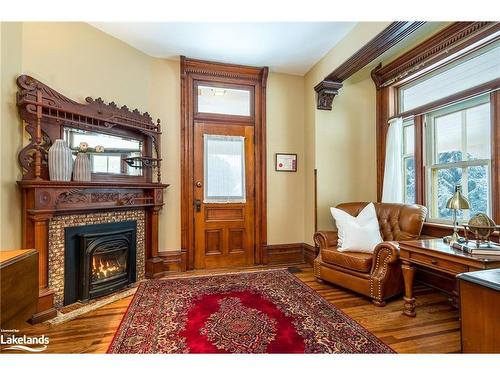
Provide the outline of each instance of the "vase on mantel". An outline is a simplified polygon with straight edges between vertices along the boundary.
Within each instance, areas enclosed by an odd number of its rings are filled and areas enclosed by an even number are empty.
[[[73,173],[73,181],[91,181],[91,163],[89,158],[86,153],[79,152],[76,157],[74,164]]]
[[[50,148],[48,152],[48,160],[49,174],[50,180],[55,181],[71,181],[71,177],[73,168],[73,161],[72,154],[70,149],[64,140],[60,139],[56,139],[53,144]]]

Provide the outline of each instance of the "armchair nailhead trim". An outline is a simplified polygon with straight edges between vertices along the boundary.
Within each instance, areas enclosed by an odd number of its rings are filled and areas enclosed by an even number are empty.
[[[370,277],[370,296],[377,300],[382,301],[382,285],[381,280],[385,277],[387,270],[388,266],[388,262],[391,254],[391,250],[386,249],[378,251],[376,259],[375,268],[376,272]],[[388,254],[385,257],[380,271],[379,271],[380,258],[384,252]]]
[[[321,274],[320,270],[321,268],[320,266],[321,256],[319,253],[317,257],[313,262],[313,268],[314,274],[316,278],[321,278]]]

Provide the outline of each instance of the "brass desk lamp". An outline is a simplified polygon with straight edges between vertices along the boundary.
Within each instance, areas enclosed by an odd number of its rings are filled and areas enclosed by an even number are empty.
[[[456,185],[455,192],[453,196],[449,199],[445,207],[453,210],[453,225],[454,227],[452,235],[444,237],[444,242],[452,244],[453,243],[460,242],[461,239],[458,233],[457,210],[469,209],[470,207],[469,202],[462,193],[461,185]]]

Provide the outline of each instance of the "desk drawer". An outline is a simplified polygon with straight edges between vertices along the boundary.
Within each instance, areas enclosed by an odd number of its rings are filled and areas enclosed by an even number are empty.
[[[422,264],[427,265],[431,267],[440,269],[455,273],[468,272],[468,266],[450,261],[441,259],[428,255],[424,255],[416,253],[410,253],[410,259]]]

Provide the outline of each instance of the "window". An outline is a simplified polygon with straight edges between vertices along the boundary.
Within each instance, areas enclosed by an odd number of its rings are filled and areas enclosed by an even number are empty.
[[[250,90],[228,88],[226,87],[215,87],[199,85],[197,88],[197,113],[221,114],[226,115],[251,116],[251,99],[252,95]]]
[[[456,62],[446,66],[408,84],[402,86],[399,90],[399,104],[400,112],[404,112],[443,98],[464,90],[495,79],[500,78],[500,43],[495,43],[464,57]]]
[[[466,220],[476,212],[484,212],[491,216],[491,192],[490,185],[491,163],[491,125],[489,95],[480,97],[465,101],[443,109],[431,112],[426,117],[427,149],[427,200],[430,211],[430,220],[448,222],[452,219],[453,212],[446,208],[446,202],[453,195],[456,185],[461,185],[464,194],[470,202],[471,209],[463,211],[461,219]]]
[[[401,177],[397,187],[403,194],[399,201],[406,203],[416,202],[428,208],[428,223],[424,225],[423,234],[437,237],[449,235],[449,225],[433,225],[432,223],[452,224],[452,212],[446,209],[446,203],[454,193],[457,184],[461,185],[462,191],[470,202],[471,209],[463,211],[459,220],[466,221],[477,212],[484,212],[496,222],[500,222],[500,148],[497,141],[500,130],[500,33],[493,23],[484,24],[454,23],[398,57],[372,70],[372,76],[377,87],[377,134],[378,198],[382,199],[385,176],[384,155],[387,151],[388,122],[392,119],[402,119],[400,153]]]
[[[415,163],[414,150],[415,140],[414,133],[415,131],[413,119],[403,121],[402,134],[403,138],[402,142],[403,174],[403,194],[404,202],[410,204],[416,203],[416,186]]]
[[[204,134],[204,179],[206,185],[204,191],[204,203],[223,203],[236,202],[240,203],[245,202],[245,158],[244,154],[245,138],[238,136],[230,136],[214,135]]]

